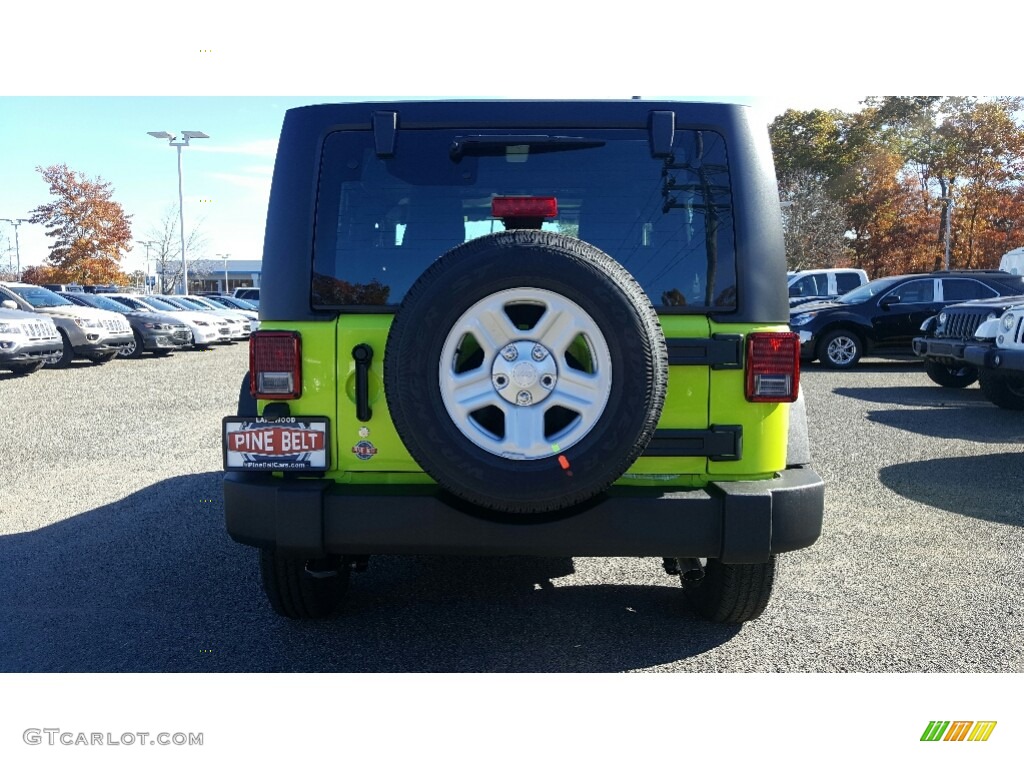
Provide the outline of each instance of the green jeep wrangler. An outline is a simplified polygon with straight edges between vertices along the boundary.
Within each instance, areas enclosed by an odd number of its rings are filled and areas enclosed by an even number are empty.
[[[714,621],[741,622],[759,617],[770,599],[778,554],[811,545],[821,534],[824,488],[810,461],[799,375],[799,341],[790,329],[779,203],[766,128],[751,124],[750,108],[733,105],[631,101],[446,101],[317,105],[287,111],[277,154],[265,236],[260,329],[250,340],[250,371],[242,383],[237,415],[223,419],[226,529],[236,541],[259,548],[263,587],[275,611],[290,618],[319,618],[338,610],[352,571],[362,570],[371,554],[420,554],[659,557],[699,614]]]

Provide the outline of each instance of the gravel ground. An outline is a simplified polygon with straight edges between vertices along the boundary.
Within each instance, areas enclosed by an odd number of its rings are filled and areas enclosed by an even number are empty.
[[[336,620],[296,624],[272,614],[259,588],[255,552],[228,539],[222,520],[220,418],[232,412],[248,358],[245,344],[159,359],[117,360],[101,367],[78,361],[69,369],[16,378],[0,371],[0,418],[5,436],[0,473],[0,671],[78,671],[593,672],[654,671],[729,672],[1024,672],[1024,623],[1018,597],[1024,577],[1024,473],[1020,472],[1024,415],[989,406],[976,386],[960,391],[939,389],[916,365],[869,360],[853,372],[828,372],[811,364],[804,372],[815,464],[827,483],[826,531],[814,547],[784,556],[774,598],[763,618],[739,628],[709,624],[686,609],[678,583],[650,559],[379,557],[353,579],[346,611]]]

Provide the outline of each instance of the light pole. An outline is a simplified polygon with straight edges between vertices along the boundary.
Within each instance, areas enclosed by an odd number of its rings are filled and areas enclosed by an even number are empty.
[[[227,294],[229,293],[228,286],[228,260],[231,254],[227,253],[228,254],[215,254],[224,259],[224,293]]]
[[[175,135],[165,131],[147,132],[155,138],[168,140],[169,145],[177,148],[178,186],[182,268],[182,294],[188,294],[188,274],[185,249],[185,235],[183,205],[182,178],[182,156],[181,151],[182,147],[189,146],[190,140],[196,138],[210,138],[207,134],[200,131],[181,131],[182,138],[178,139]]]
[[[20,252],[18,236],[18,227],[23,223],[29,223],[30,219],[16,218],[2,218],[0,221],[5,221],[10,223],[14,226],[15,234],[16,258],[16,266],[15,281],[20,281],[21,277],[20,270]]]
[[[154,241],[136,241],[136,242],[145,246],[146,248],[145,266],[146,278],[146,293],[149,294],[152,292],[149,282],[149,274],[150,254],[149,256],[150,247],[159,244]]]
[[[942,197],[938,199],[946,204],[945,214],[945,238],[944,261],[944,270],[948,271],[950,267],[950,252],[951,230],[951,216],[954,203],[952,197]]]

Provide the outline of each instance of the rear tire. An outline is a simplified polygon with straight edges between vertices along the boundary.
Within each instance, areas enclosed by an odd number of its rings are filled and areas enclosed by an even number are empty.
[[[777,569],[777,557],[773,553],[767,563],[745,564],[723,564],[720,560],[710,559],[706,562],[704,577],[698,583],[681,580],[688,600],[698,614],[711,621],[725,623],[741,623],[758,618],[766,608],[770,599]]]
[[[989,401],[1001,408],[1016,411],[1024,410],[1024,378],[982,371],[979,376],[979,382],[982,392]]]
[[[297,620],[324,618],[336,613],[340,608],[349,583],[350,565],[347,559],[339,556],[331,556],[315,560],[286,556],[274,550],[261,549],[259,555],[263,589],[274,611],[284,617]]]
[[[935,383],[943,387],[960,389],[968,387],[978,379],[978,370],[972,366],[952,366],[928,360],[925,363],[925,371],[930,379]]]

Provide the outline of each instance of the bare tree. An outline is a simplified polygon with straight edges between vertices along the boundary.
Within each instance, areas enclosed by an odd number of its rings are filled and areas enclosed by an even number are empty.
[[[159,292],[166,295],[178,292],[182,279],[182,257],[178,208],[175,204],[166,210],[160,222],[149,233],[147,237],[153,244],[149,255],[154,260]],[[190,279],[203,277],[211,273],[215,264],[204,258],[208,242],[205,234],[201,229],[203,221],[199,220],[186,236],[185,247],[185,258]]]
[[[16,253],[14,248],[11,244],[9,237],[5,236],[0,240],[0,280],[13,281],[17,279]]]
[[[787,265],[790,270],[831,267],[840,265],[851,258],[852,253],[847,236],[847,217],[845,207],[829,195],[823,180],[810,171],[794,171],[780,185]]]

